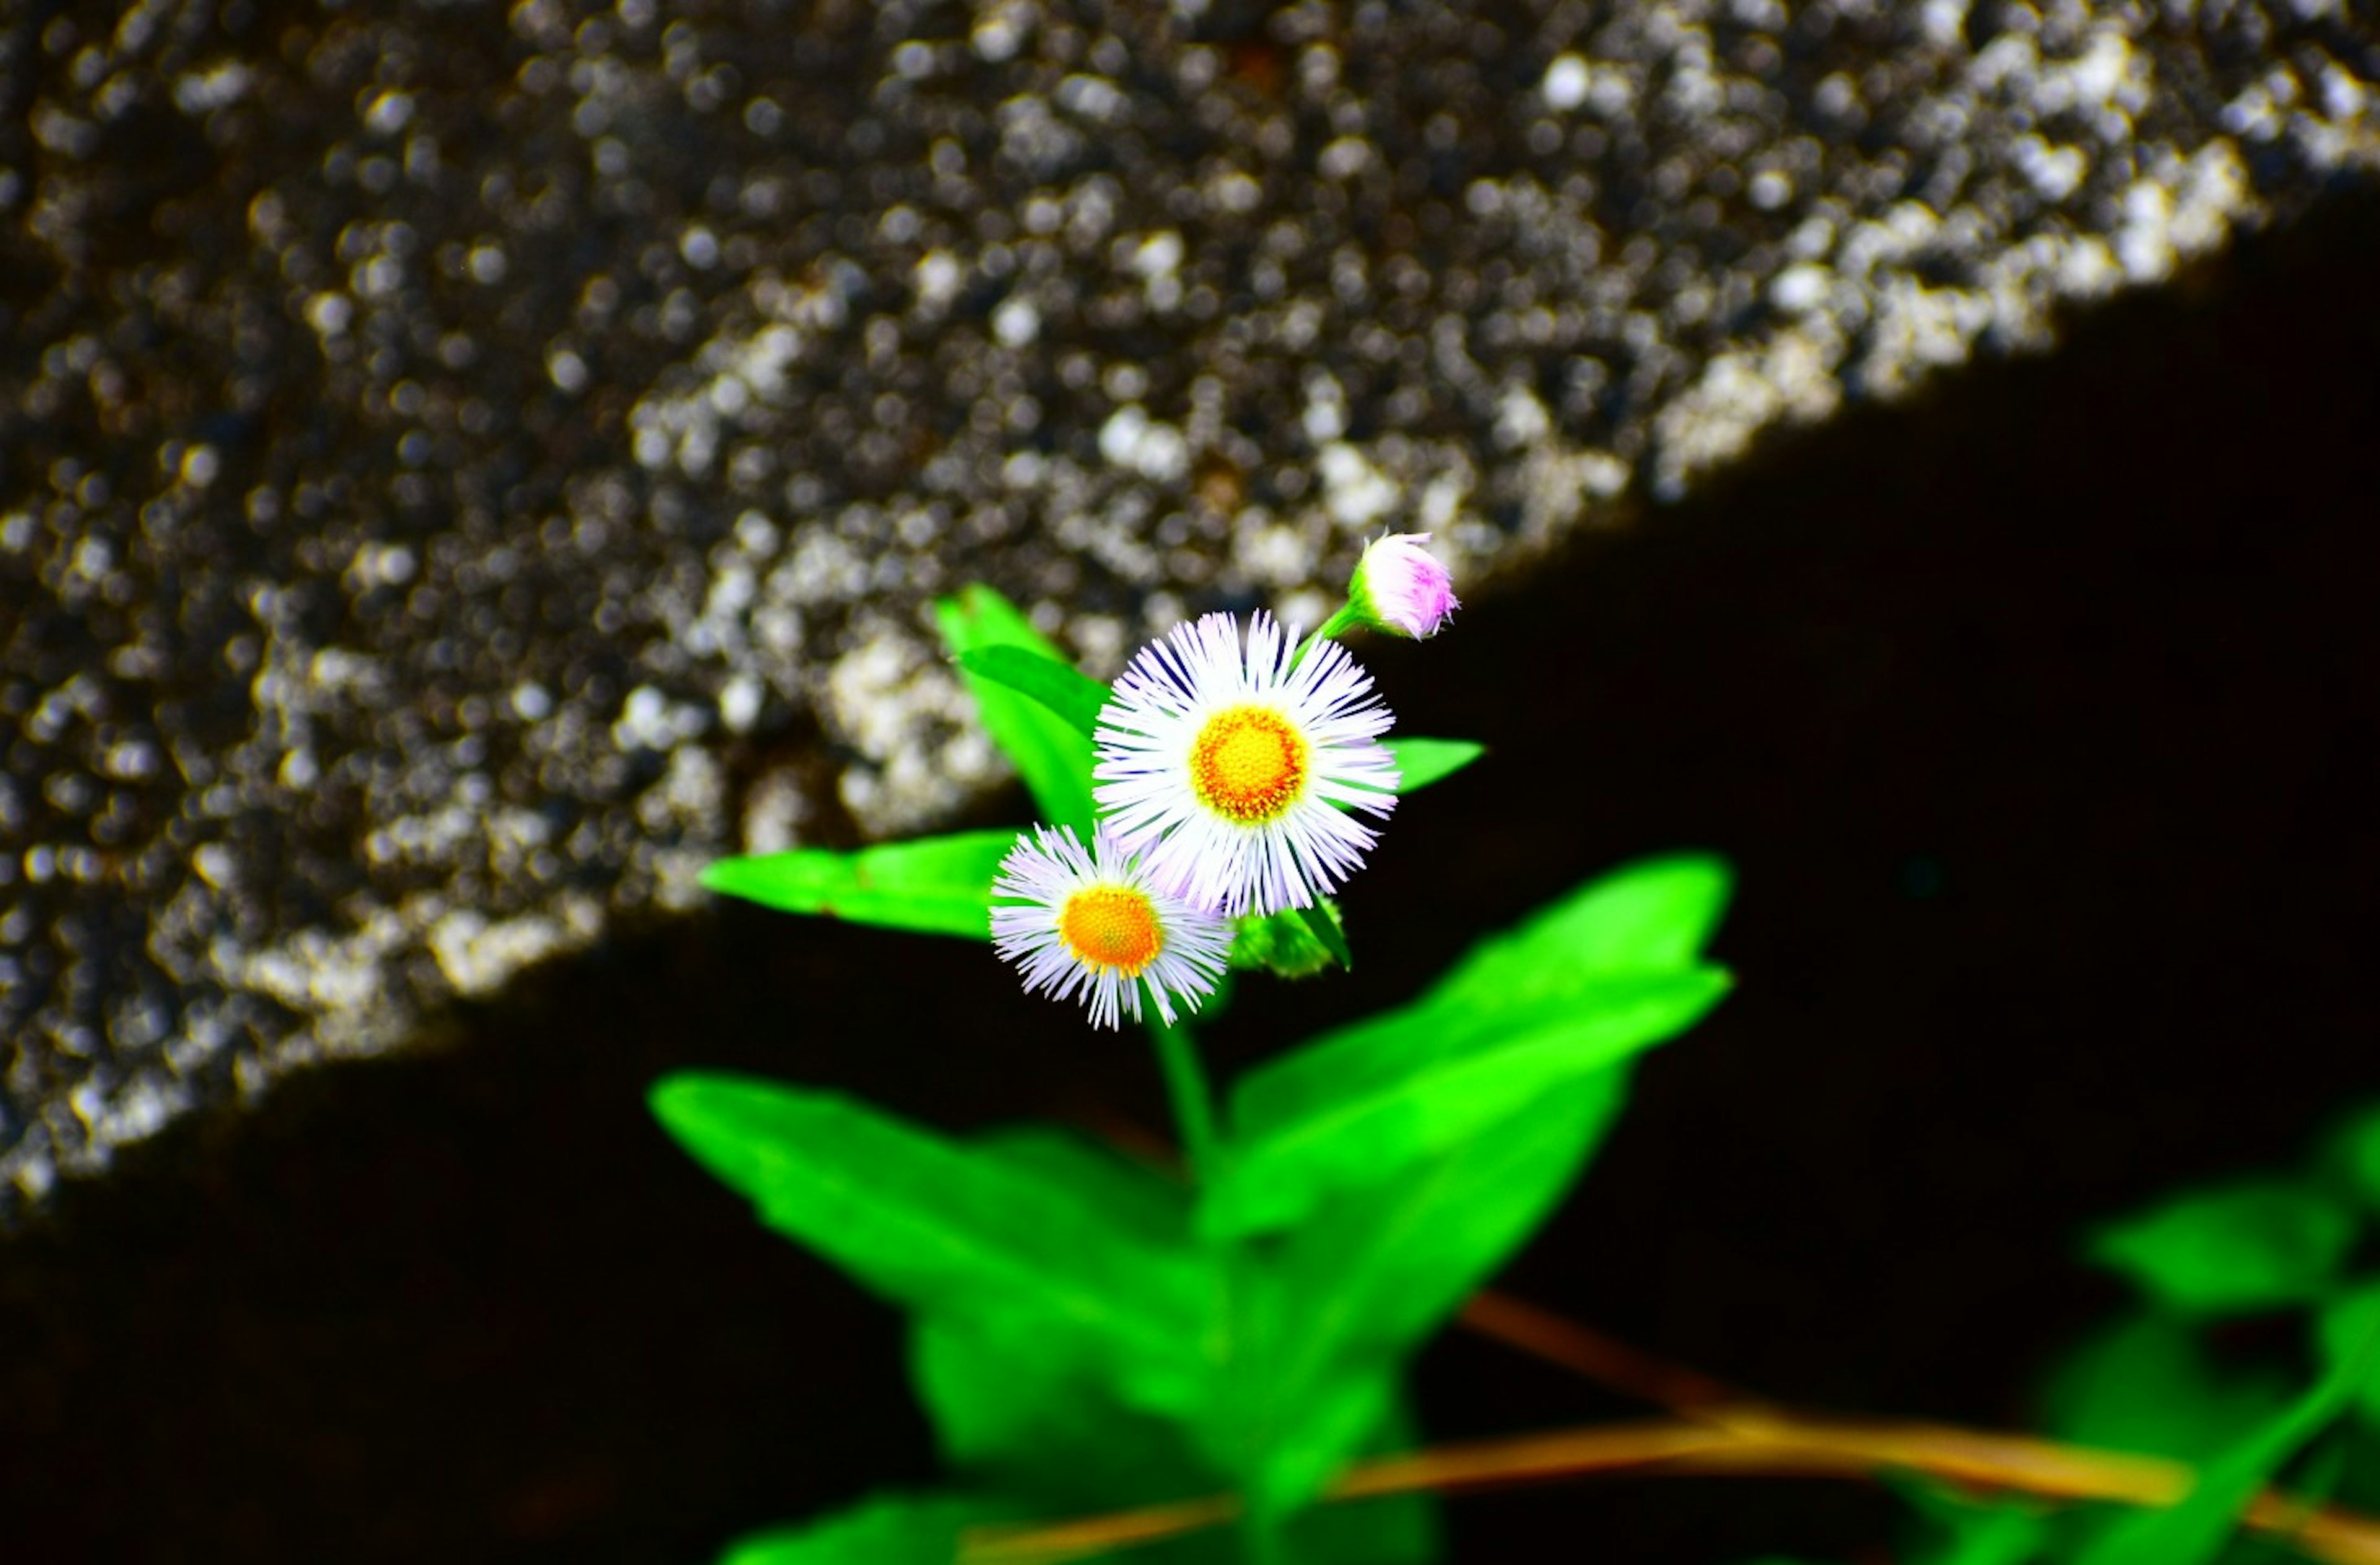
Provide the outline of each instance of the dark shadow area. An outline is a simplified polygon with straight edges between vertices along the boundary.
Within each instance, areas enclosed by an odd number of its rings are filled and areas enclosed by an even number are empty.
[[[1864,409],[1769,451],[1694,501],[1576,547],[1472,604],[1445,638],[1366,653],[1407,730],[1487,738],[1491,762],[1409,804],[1348,902],[1360,970],[1285,991],[1250,983],[1213,1044],[1240,1062],[1415,989],[1470,940],[1621,858],[1696,844],[1736,862],[1742,895],[1719,943],[1742,987],[1716,1019],[1646,1063],[1633,1106],[1580,1193],[1505,1279],[1512,1292],[1771,1395],[1849,1409],[2020,1425],[2034,1372],[2117,1298],[2071,1257],[2079,1228],[2180,1183],[2289,1158],[2338,1110],[2380,1088],[2368,930],[2380,510],[2380,200],[2359,195],[2165,292],[2093,315],[2051,358],[1982,366],[1900,407]],[[932,1471],[888,1313],[781,1241],[662,1142],[640,1098],[662,1071],[699,1062],[832,1085],[951,1128],[1028,1116],[1159,1122],[1159,1091],[1144,1054],[1025,997],[981,949],[725,911],[635,935],[529,979],[417,1054],[303,1074],[251,1112],[182,1122],[0,1251],[0,1532],[28,1558],[145,1561],[704,1560],[731,1534]],[[1719,1565],[1765,1554],[1883,1560],[1894,1502],[1840,1484],[1617,1481],[1463,1499],[1452,1510],[1459,1560],[1543,1558],[1548,1537],[1604,1560]],[[1424,1421],[1443,1438],[1584,1420],[1621,1404],[1487,1343],[1452,1336],[1423,1361]]]

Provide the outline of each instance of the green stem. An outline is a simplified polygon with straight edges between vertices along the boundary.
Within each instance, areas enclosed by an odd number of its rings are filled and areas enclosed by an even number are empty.
[[[1168,1025],[1153,1014],[1148,1017],[1148,1028],[1156,1043],[1159,1059],[1179,1133],[1194,1178],[1203,1184],[1212,1172],[1216,1141],[1212,1099],[1208,1083],[1193,1037],[1186,1025]]]
[[[1332,638],[1360,622],[1352,602],[1341,607],[1302,642],[1293,653],[1291,664],[1293,670],[1301,665],[1306,656],[1322,641]]]

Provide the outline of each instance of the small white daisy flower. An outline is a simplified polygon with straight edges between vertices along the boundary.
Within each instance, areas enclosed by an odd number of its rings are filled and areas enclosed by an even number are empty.
[[[1117,1027],[1120,1009],[1140,1020],[1142,987],[1167,1025],[1175,1022],[1170,995],[1195,1011],[1219,980],[1232,944],[1232,925],[1151,884],[1138,861],[1100,827],[1087,852],[1071,828],[1036,827],[1032,838],[1020,834],[994,879],[990,926],[996,952],[1020,968],[1027,989],[1065,1001],[1082,995],[1096,1026]]]
[[[1155,880],[1194,904],[1233,916],[1306,907],[1360,867],[1377,835],[1340,806],[1384,816],[1392,807],[1400,777],[1394,758],[1378,740],[1393,722],[1366,673],[1341,646],[1325,639],[1295,662],[1295,639],[1261,611],[1252,616],[1245,648],[1232,615],[1212,613],[1142,649],[1124,672],[1097,722],[1094,798],[1122,842],[1139,853]]]

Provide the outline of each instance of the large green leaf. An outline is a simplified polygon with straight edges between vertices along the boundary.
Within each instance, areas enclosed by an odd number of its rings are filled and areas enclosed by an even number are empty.
[[[953,1495],[879,1492],[843,1511],[807,1523],[771,1529],[735,1541],[717,1565],[949,1565],[956,1557],[963,1534],[972,1526],[1018,1518],[1017,1509],[1002,1501]]]
[[[1485,754],[1486,746],[1474,741],[1410,736],[1389,738],[1381,741],[1396,760],[1400,775],[1397,794],[1406,795],[1460,771]]]
[[[1452,1005],[1515,1008],[1597,973],[1672,970],[1693,965],[1724,909],[1731,880],[1723,862],[1691,854],[1641,861],[1609,873],[1533,914],[1514,930],[1480,941],[1437,986],[1430,998]]]
[[[1127,1408],[1106,1383],[1068,1354],[1050,1353],[1046,1328],[1021,1317],[960,1323],[929,1315],[917,1319],[911,1337],[909,1365],[913,1385],[932,1425],[941,1455],[951,1468],[1053,1515],[1095,1512],[1169,1500],[1222,1486],[1220,1476],[1196,1461],[1180,1424]]]
[[[1016,839],[1014,831],[1002,830],[921,839],[846,853],[818,848],[717,860],[705,868],[700,882],[709,890],[790,912],[827,916],[853,922],[989,940],[990,888],[1001,862]]]
[[[1196,1465],[1178,1424],[1156,1420],[1123,1406],[1091,1364],[1050,1349],[1046,1320],[1014,1313],[959,1321],[938,1313],[919,1317],[912,1336],[911,1376],[947,1462],[1056,1513],[1119,1508],[1180,1497],[1216,1485],[1217,1475]],[[1188,1186],[1065,1132],[1037,1127],[999,1132],[974,1144],[979,1157],[1069,1191],[1121,1232],[1160,1248],[1188,1244]],[[1208,1307],[1220,1317],[1221,1279],[1216,1273]]]
[[[1099,714],[1110,699],[1111,689],[1054,659],[1011,646],[992,646],[959,654],[956,661],[965,672],[1004,687],[1034,702],[1087,740],[1094,734]]]
[[[2087,1341],[2060,1365],[2046,1387],[2044,1413],[2048,1428],[2060,1438],[2084,1447],[2135,1451],[2193,1462],[2209,1460],[2230,1444],[2241,1429],[2260,1425],[2289,1403],[2292,1389],[2278,1374],[2254,1369],[2224,1372],[2208,1352],[2199,1328],[2168,1315],[2142,1315],[2121,1322]]]
[[[2124,1274],[2155,1302],[2185,1314],[2205,1316],[2247,1313],[2309,1302],[2326,1291],[2354,1238],[2356,1223],[2349,1208],[2318,1189],[2278,1180],[2259,1179],[2187,1194],[2100,1230],[2088,1244],[2091,1259]]]
[[[1090,774],[1094,751],[1087,734],[1034,699],[964,668],[966,655],[997,647],[1019,649],[1055,661],[1056,650],[1014,606],[988,586],[973,583],[955,596],[936,601],[937,623],[949,653],[962,661],[963,678],[976,700],[985,730],[1015,766],[1044,819],[1054,825],[1071,825],[1087,841],[1094,819]]]
[[[1216,1236],[1245,1234],[1296,1223],[1330,1191],[1400,1178],[1407,1162],[1452,1149],[1565,1082],[1596,1073],[1685,1030],[1724,995],[1730,980],[1717,968],[1589,977],[1517,1009],[1441,1003],[1433,999],[1342,1028],[1246,1075],[1231,1096],[1231,1153],[1199,1211],[1201,1230]]]
[[[918,1312],[1001,1328],[1021,1319],[1038,1325],[1050,1355],[1081,1354],[1131,1405],[1175,1413],[1197,1409],[1208,1394],[1213,1279],[1196,1250],[1161,1248],[1119,1227],[1096,1203],[1005,1158],[971,1150],[844,1098],[735,1076],[686,1073],[664,1079],[651,1093],[652,1110],[674,1138],[717,1177],[752,1200],[763,1222],[806,1244],[881,1295]]]
[[[1260,1341],[1246,1343],[1247,1365],[1233,1383],[1241,1405],[1220,1409],[1208,1438],[1220,1455],[1236,1452],[1256,1502],[1284,1511],[1306,1503],[1357,1450],[1415,1349],[1525,1241],[1566,1192],[1625,1102],[1627,1071],[1617,1066],[1559,1083],[1482,1135],[1405,1169],[1398,1178],[1353,1190],[1323,1204],[1301,1225],[1278,1240],[1268,1272],[1274,1284]]]
[[[2256,1493],[2269,1484],[2286,1463],[2344,1413],[2372,1372],[2375,1338],[2368,1314],[2357,1340],[2336,1344],[2319,1381],[2290,1405],[2252,1429],[2218,1457],[2203,1467],[2193,1488],[2175,1506],[2122,1516],[2082,1552],[2078,1565],[2211,1565],[2236,1530],[2240,1514]]]

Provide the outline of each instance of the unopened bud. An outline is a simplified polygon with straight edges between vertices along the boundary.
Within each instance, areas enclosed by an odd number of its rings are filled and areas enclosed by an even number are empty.
[[[1449,569],[1423,547],[1430,534],[1390,534],[1367,545],[1349,585],[1348,618],[1373,628],[1410,638],[1426,638],[1444,627],[1460,603],[1451,591]]]

